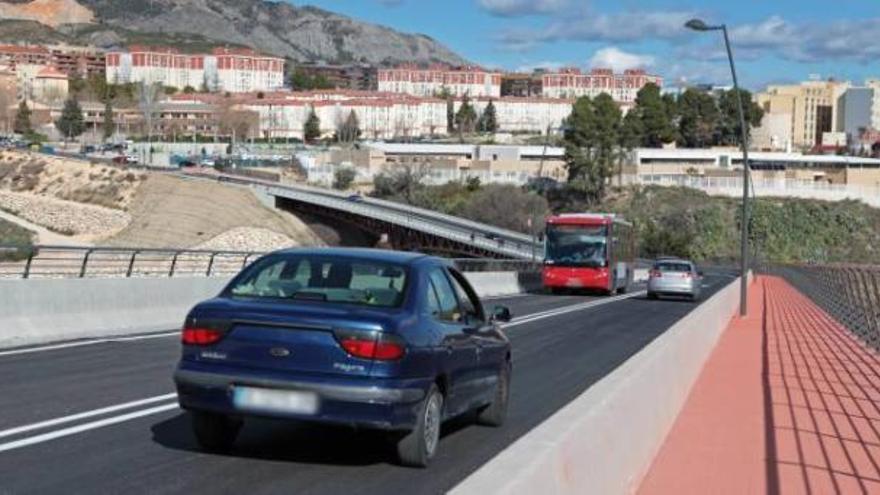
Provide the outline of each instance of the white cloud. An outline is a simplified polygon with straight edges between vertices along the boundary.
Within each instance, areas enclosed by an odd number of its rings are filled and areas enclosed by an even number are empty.
[[[491,14],[496,16],[509,17],[540,14],[548,14],[560,11],[568,5],[569,0],[476,0],[479,6]]]
[[[655,57],[648,55],[643,55],[627,52],[613,46],[611,46],[596,51],[589,63],[592,68],[608,68],[612,69],[616,72],[621,72],[628,69],[645,68],[653,66],[655,62]]]
[[[668,12],[629,12],[612,15],[585,13],[564,19],[560,18],[537,30],[512,30],[502,34],[498,40],[513,45],[535,46],[533,44],[562,41],[587,41],[630,42],[645,39],[660,39],[669,40],[681,38],[689,33],[684,28],[684,23],[694,16],[693,12],[672,11]]]

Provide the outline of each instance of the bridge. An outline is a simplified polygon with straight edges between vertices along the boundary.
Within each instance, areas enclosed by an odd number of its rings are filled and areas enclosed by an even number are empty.
[[[467,275],[489,304],[507,304],[516,316],[504,329],[512,343],[515,370],[508,423],[501,429],[478,428],[464,418],[445,427],[439,456],[426,471],[399,467],[372,432],[261,420],[249,422],[232,452],[220,456],[200,452],[191,433],[188,414],[178,408],[170,376],[179,354],[179,322],[191,303],[215,293],[242,264],[242,253],[146,251],[135,254],[121,251],[94,252],[83,266],[82,255],[65,257],[57,251],[52,264],[32,264],[34,277],[0,281],[0,477],[0,488],[11,493],[76,491],[120,493],[245,492],[376,493],[534,493],[540,487],[549,493],[625,493],[641,488],[645,493],[664,493],[689,471],[677,461],[695,454],[709,473],[724,470],[698,454],[703,448],[724,448],[711,426],[692,422],[693,394],[710,395],[748,398],[748,412],[762,417],[760,357],[766,332],[772,337],[779,367],[791,362],[782,352],[797,344],[800,356],[819,351],[824,373],[862,373],[847,387],[862,387],[857,414],[870,416],[880,405],[875,386],[880,367],[870,348],[880,334],[875,306],[880,273],[859,267],[779,267],[757,277],[751,285],[753,314],[732,320],[738,301],[736,273],[722,268],[707,268],[702,303],[648,300],[641,290],[615,298],[584,295],[552,296],[535,291],[535,265],[526,262],[459,260]],[[745,352],[758,371],[743,382],[712,382],[712,369],[734,363]],[[756,433],[752,416],[740,418],[727,402],[712,414],[723,415],[732,430]],[[740,455],[762,459],[764,444],[750,436],[735,444]],[[840,444],[866,459],[876,457],[867,437],[855,437]],[[774,404],[783,404],[785,390],[772,388]],[[800,323],[786,318],[791,311],[811,315]],[[786,474],[789,458],[774,458],[781,473]],[[843,477],[838,468],[828,465],[828,477]],[[700,484],[688,484],[699,492],[712,491]],[[865,486],[873,478],[857,470]],[[687,431],[703,431],[696,441]],[[799,460],[815,469],[813,458]],[[718,456],[731,464],[736,455]],[[837,439],[816,435],[825,444]],[[59,272],[59,264],[76,266]],[[741,337],[747,344],[728,344]]]
[[[281,184],[239,176],[222,174],[215,177],[219,180],[250,187],[273,206],[296,213],[302,213],[344,224],[348,227],[366,232],[377,238],[386,234],[393,248],[403,250],[417,250],[453,256],[511,258],[532,260],[543,258],[543,245],[529,235],[434,211],[385,200],[303,185]]]

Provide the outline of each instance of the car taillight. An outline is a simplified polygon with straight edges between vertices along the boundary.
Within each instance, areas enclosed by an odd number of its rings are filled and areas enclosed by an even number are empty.
[[[372,332],[368,333],[341,331],[335,333],[340,346],[349,354],[358,358],[384,361],[388,361],[400,359],[405,353],[406,348],[403,342],[399,337],[389,334]]]
[[[190,345],[207,345],[214,344],[223,338],[223,332],[215,329],[195,327],[183,327],[181,339],[183,344]]]
[[[662,272],[659,270],[651,270],[649,276],[652,278],[661,278],[662,276]]]

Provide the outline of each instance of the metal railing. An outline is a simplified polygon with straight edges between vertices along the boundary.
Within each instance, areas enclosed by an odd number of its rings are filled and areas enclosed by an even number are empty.
[[[265,253],[255,252],[138,248],[47,246],[40,245],[31,247],[15,246],[0,246],[0,279],[93,278],[161,277],[193,277],[232,276]],[[539,264],[517,259],[455,259],[455,264],[463,271],[474,272],[497,271],[537,272],[541,268]]]
[[[876,349],[880,349],[880,265],[832,264],[834,265],[767,265],[762,271],[781,276],[821,307],[865,342]]]
[[[11,247],[0,247],[0,278],[20,278],[25,279],[46,278],[144,277],[217,276],[229,276],[236,273],[261,254],[252,252],[106,247],[33,246],[33,248]]]

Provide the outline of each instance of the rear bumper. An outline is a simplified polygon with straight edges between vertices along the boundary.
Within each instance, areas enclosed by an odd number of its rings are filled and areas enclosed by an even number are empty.
[[[213,371],[189,369],[182,365],[176,370],[174,377],[180,405],[183,409],[212,412],[238,416],[262,416],[358,426],[388,430],[410,430],[415,425],[418,406],[432,382],[430,379],[406,380],[373,379],[329,381],[296,378],[290,379],[275,375],[256,374],[235,370],[221,370]],[[286,390],[315,392],[319,399],[319,408],[315,414],[309,415],[286,413],[258,413],[238,409],[233,401],[234,386],[246,386]]]
[[[547,288],[564,288],[579,289],[610,290],[609,275],[609,270],[606,268],[577,268],[545,266],[542,271],[543,286]]]
[[[685,282],[679,283],[661,282],[649,281],[647,288],[647,292],[661,295],[665,294],[672,295],[694,295],[699,291],[698,282]]]

